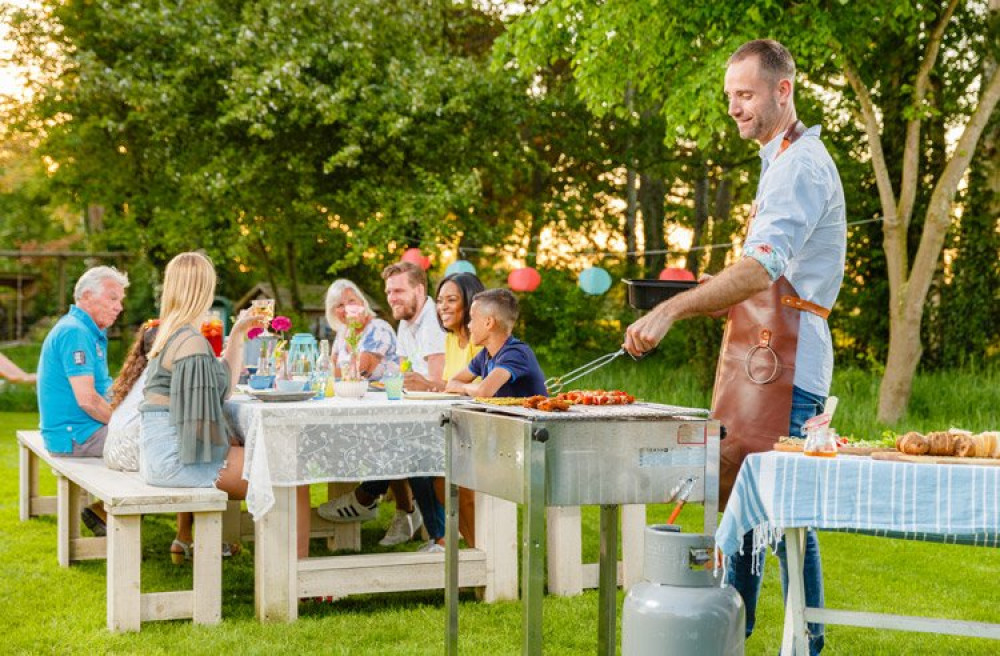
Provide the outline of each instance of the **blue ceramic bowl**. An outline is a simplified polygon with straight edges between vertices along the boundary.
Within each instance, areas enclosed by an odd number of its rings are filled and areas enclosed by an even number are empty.
[[[274,380],[274,375],[256,375],[256,374],[249,377],[248,383],[251,388],[257,390],[264,390],[269,389],[273,386]]]

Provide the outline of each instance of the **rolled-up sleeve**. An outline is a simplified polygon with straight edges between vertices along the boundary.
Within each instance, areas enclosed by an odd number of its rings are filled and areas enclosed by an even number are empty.
[[[785,167],[769,178],[766,187],[762,188],[757,200],[757,212],[743,248],[743,256],[755,258],[766,270],[772,281],[780,277],[785,271],[789,263],[799,252],[823,215],[833,192],[832,182],[828,174],[808,162],[789,162],[797,165]]]

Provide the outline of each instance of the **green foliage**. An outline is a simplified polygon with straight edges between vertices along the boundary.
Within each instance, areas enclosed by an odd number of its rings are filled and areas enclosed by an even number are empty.
[[[573,369],[598,356],[617,350],[623,339],[624,325],[620,319],[623,300],[619,289],[599,297],[588,295],[578,288],[575,275],[556,269],[539,269],[543,282],[534,292],[519,294],[520,316],[515,332],[517,337],[532,347],[549,376],[557,375]],[[617,317],[609,320],[603,317]]]

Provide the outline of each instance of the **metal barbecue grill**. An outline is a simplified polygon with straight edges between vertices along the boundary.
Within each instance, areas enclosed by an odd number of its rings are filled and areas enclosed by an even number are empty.
[[[705,503],[705,533],[714,534],[718,510],[719,422],[708,419],[706,410],[646,403],[617,406],[572,406],[568,412],[547,412],[516,406],[497,406],[477,403],[454,406],[446,433],[448,483],[446,601],[448,613],[447,654],[457,654],[458,618],[457,485],[522,504],[522,547],[523,653],[541,654],[545,548],[545,506],[600,505],[599,619],[598,654],[614,654],[617,574],[618,505],[665,503],[685,492],[689,501]]]

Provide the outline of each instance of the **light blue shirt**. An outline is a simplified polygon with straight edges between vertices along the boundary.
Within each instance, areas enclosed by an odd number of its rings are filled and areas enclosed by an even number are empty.
[[[54,453],[71,453],[75,444],[82,444],[103,425],[80,408],[76,401],[69,379],[76,376],[93,376],[96,393],[106,397],[112,383],[107,364],[107,339],[105,331],[99,329],[91,317],[76,305],[72,305],[68,313],[59,320],[44,340],[39,361],[37,391],[41,430],[47,450]]]
[[[784,275],[801,298],[829,309],[834,305],[843,279],[846,250],[846,214],[843,188],[836,166],[819,137],[821,128],[813,126],[778,156],[784,134],[780,134],[761,148],[762,171],[756,195],[757,213],[751,224],[742,255],[759,260],[773,281]],[[826,320],[810,312],[801,310],[794,385],[809,392],[823,396],[828,395],[833,372],[833,350],[831,334]]]

